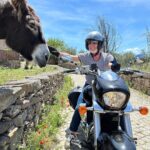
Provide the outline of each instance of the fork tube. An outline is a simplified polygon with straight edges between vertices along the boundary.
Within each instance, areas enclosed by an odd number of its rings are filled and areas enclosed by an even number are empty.
[[[99,115],[101,114],[94,112],[93,116],[94,115],[93,119],[94,117],[94,144],[95,150],[97,150],[97,139],[99,135],[100,131],[100,119]]]
[[[100,133],[100,129],[101,131],[100,126],[100,119],[99,115],[101,115],[93,110],[93,114],[94,124],[94,144],[95,150],[97,150],[97,139]],[[95,103],[94,102],[96,99],[94,92],[92,92],[92,104],[94,109],[94,105]],[[93,85],[92,87],[92,91],[95,91],[93,89]]]
[[[124,122],[125,130],[130,137],[133,137],[132,127],[131,124],[130,115],[128,114],[124,114],[123,117]]]

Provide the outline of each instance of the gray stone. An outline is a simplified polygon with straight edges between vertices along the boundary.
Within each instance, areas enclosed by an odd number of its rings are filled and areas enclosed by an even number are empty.
[[[3,115],[3,113],[0,113],[0,121]]]
[[[12,118],[5,116],[1,119],[4,121],[11,121],[12,119]]]
[[[9,145],[5,145],[1,147],[0,145],[0,150],[8,150]]]
[[[4,135],[1,135],[0,138],[0,147],[4,147],[5,145],[9,143],[10,140],[8,136]]]
[[[0,89],[0,112],[1,112],[7,108],[12,104],[15,102],[16,98],[13,94],[13,92],[14,90],[10,88],[6,88],[2,87]]]
[[[41,112],[42,103],[40,102],[36,104],[35,105],[35,113],[38,114]]]
[[[38,95],[38,98],[36,95],[34,98],[33,96],[30,100],[30,103],[33,105],[41,101],[41,99]],[[43,94],[43,96],[44,96],[44,95]]]
[[[5,110],[5,115],[10,117],[13,118],[21,112],[21,106],[19,105],[13,105],[11,106]]]
[[[8,133],[9,133],[15,128],[17,127],[14,125],[12,126],[11,126],[7,132]]]
[[[30,106],[31,106],[31,105],[30,101],[25,99],[26,100],[23,100],[21,105],[21,109],[25,109]]]
[[[36,95],[37,96],[43,96],[44,92],[43,93],[43,89],[39,91],[38,91]]]
[[[31,108],[28,108],[27,112],[27,116],[26,120],[30,121],[31,120],[32,120],[35,114],[35,109],[34,111],[33,107],[29,107]]]
[[[35,126],[38,125],[39,121],[39,117],[40,119],[39,115],[36,115],[33,119],[34,124]]]
[[[7,136],[10,138],[12,138],[15,134],[17,132],[18,128],[13,126],[8,132]]]
[[[28,84],[30,84],[30,85],[33,90],[33,91],[37,91],[42,88],[42,85],[40,80],[36,79],[33,77],[28,79]]]
[[[4,133],[13,125],[12,121],[8,121],[4,122],[0,122],[0,134]]]
[[[20,127],[24,126],[24,122],[27,116],[27,111],[24,111],[24,112],[16,117],[13,121],[13,123],[16,125],[14,126]]]
[[[9,146],[9,150],[16,150],[21,142],[21,141],[23,134],[23,129],[25,128],[22,127],[20,128],[18,128],[14,133],[10,140],[11,141]]]
[[[38,75],[33,78],[40,80],[42,84],[44,84],[48,82],[49,82],[49,77],[45,74],[40,74],[42,75]]]
[[[0,134],[2,137],[5,133],[6,137],[0,138],[2,143],[0,146],[0,150],[6,149],[15,150],[17,147],[18,142],[22,137],[22,135],[24,127],[28,129],[24,131],[30,131],[28,130],[32,129],[38,124],[39,120],[39,116],[41,112],[42,108],[42,102],[49,100],[55,92],[62,82],[62,77],[60,74],[59,76],[54,73],[51,74],[47,73],[49,74],[44,74],[40,76],[34,77],[30,77],[24,80],[18,81],[13,81],[4,86],[0,86],[0,121],[1,119],[0,126]],[[8,133],[8,139],[6,134],[6,133]],[[10,144],[8,148],[8,146],[9,142]]]
[[[38,89],[39,88],[38,84],[39,86],[40,82],[36,80],[37,81],[30,79],[25,79],[23,80],[15,81],[7,83],[8,86],[9,84],[9,86],[14,88],[15,87],[21,87],[23,92],[24,92],[24,96],[29,94],[30,93],[31,93]]]

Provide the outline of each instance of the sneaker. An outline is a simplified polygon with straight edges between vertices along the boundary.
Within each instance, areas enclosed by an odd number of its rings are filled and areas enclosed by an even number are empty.
[[[78,134],[80,134],[78,132],[74,132],[69,129],[67,129],[66,131],[65,129],[67,141],[71,143],[72,144],[76,145],[81,148],[81,142],[78,138]]]

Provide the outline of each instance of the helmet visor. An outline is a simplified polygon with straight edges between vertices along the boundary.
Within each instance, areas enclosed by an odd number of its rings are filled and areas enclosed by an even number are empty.
[[[91,44],[95,45],[98,44],[98,41],[92,40],[88,40],[88,45]]]

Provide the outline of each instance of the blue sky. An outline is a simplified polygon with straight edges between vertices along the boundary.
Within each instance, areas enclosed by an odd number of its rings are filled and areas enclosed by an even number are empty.
[[[146,31],[146,27],[150,27],[150,0],[28,0],[28,2],[35,10],[37,14],[40,18],[44,35],[46,39],[51,38],[57,38],[65,41],[68,46],[75,48],[78,50],[83,49],[85,50],[84,43],[85,38],[88,32],[91,29],[96,26],[98,16],[102,16],[115,27],[117,31],[121,37],[121,43],[119,48],[120,52],[132,50],[133,52],[138,53],[139,49],[146,47],[146,38],[144,34]]]

